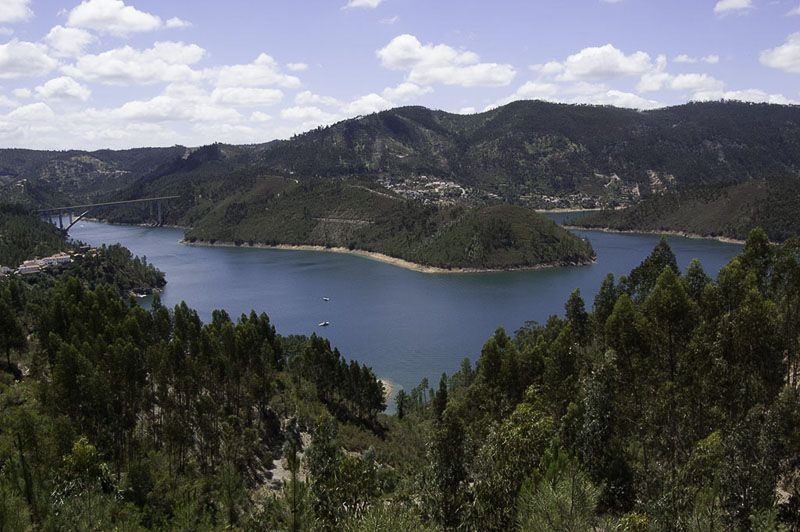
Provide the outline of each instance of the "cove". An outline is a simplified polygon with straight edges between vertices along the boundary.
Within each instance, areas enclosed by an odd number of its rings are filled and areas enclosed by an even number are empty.
[[[551,314],[563,314],[564,303],[575,288],[579,288],[589,310],[603,278],[609,273],[625,275],[648,255],[661,237],[649,234],[618,234],[576,230],[577,235],[589,239],[598,256],[593,265],[510,272],[443,274],[418,273],[358,256],[307,251],[185,246],[179,243],[184,233],[178,229],[112,225],[86,221],[73,226],[69,236],[92,245],[121,243],[165,272],[168,283],[161,300],[169,308],[185,300],[207,322],[215,308],[225,309],[233,319],[253,309],[267,313],[281,335],[316,333],[329,339],[345,357],[369,364],[378,375],[408,390],[426,376],[434,385],[442,372],[454,373],[465,356],[475,362],[486,339],[501,325],[511,334],[529,321],[544,323]],[[712,240],[667,236],[668,241],[684,270],[693,258],[699,259],[708,274],[713,276],[742,249],[740,245]],[[317,327],[322,321],[330,321],[330,327]],[[558,223],[567,215],[552,215]]]

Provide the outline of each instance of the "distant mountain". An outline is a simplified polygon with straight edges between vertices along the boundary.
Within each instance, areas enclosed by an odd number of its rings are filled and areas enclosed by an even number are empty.
[[[770,223],[772,234],[797,234],[787,211],[770,209],[800,177],[800,107],[736,102],[695,103],[644,112],[605,106],[555,104],[538,101],[518,101],[477,115],[459,115],[417,107],[404,107],[347,120],[284,140],[245,146],[217,144],[189,149],[181,147],[97,152],[40,152],[25,150],[0,150],[0,186],[4,195],[39,206],[81,199],[127,199],[158,195],[177,195],[166,215],[167,223],[210,229],[211,220],[218,219],[220,206],[234,201],[253,206],[265,200],[275,179],[301,184],[319,180],[357,182],[370,189],[395,191],[407,199],[425,198],[428,203],[479,206],[507,203],[533,207],[597,206],[662,205],[667,211],[676,211],[671,203],[691,200],[696,207],[673,212],[667,226],[741,236],[759,219]],[[656,217],[630,210],[621,226],[638,228],[653,227]],[[117,221],[144,221],[148,214],[134,209],[118,209],[102,214]],[[719,217],[698,216],[708,194]],[[747,203],[747,218],[733,207],[732,197]],[[756,191],[749,200],[745,191]]]
[[[46,151],[19,149],[0,149],[0,192],[3,201],[44,206],[55,206],[76,201],[83,202],[92,199],[109,197],[119,193],[138,179],[150,173],[161,165],[180,158],[187,152],[186,148],[177,146],[169,148],[141,148],[121,151],[105,150],[89,152],[76,150],[64,151]]]
[[[448,180],[515,201],[545,195],[563,198],[575,193],[607,203],[630,201],[669,190],[800,175],[800,107],[736,102],[695,103],[643,112],[606,106],[554,104],[538,101],[519,101],[476,115],[459,115],[417,107],[404,107],[352,119],[304,133],[287,140],[249,146],[214,145],[190,151],[183,147],[93,152],[41,152],[26,150],[0,150],[0,184],[26,178],[35,186],[66,194],[96,193],[117,194],[120,187],[128,186],[127,196],[143,191],[176,191],[188,184],[195,194],[213,191],[220,182],[231,179],[231,185],[240,186],[242,180],[264,175],[300,178],[357,176],[372,178],[402,178],[421,175]]]
[[[643,196],[669,189],[705,184],[731,183],[800,173],[800,107],[732,102],[697,103],[643,112],[604,106],[554,104],[537,101],[519,101],[476,115],[458,115],[416,107],[400,108],[346,121],[300,135],[258,154],[257,165],[274,173],[304,176],[379,175],[431,175],[515,197],[526,193],[557,194],[580,192],[602,196],[604,189],[617,183],[636,187]]]

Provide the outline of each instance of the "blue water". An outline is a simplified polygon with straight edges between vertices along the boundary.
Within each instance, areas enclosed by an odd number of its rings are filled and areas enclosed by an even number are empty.
[[[653,235],[615,234],[576,230],[577,234],[590,240],[598,256],[594,265],[519,272],[460,274],[423,274],[348,254],[239,248],[205,248],[180,245],[182,230],[109,225],[82,221],[70,231],[72,237],[93,245],[121,243],[165,272],[168,283],[161,300],[171,307],[184,300],[207,321],[215,308],[224,308],[234,317],[253,309],[267,313],[281,334],[308,334],[315,332],[327,337],[348,358],[354,358],[373,367],[377,374],[409,389],[425,377],[438,380],[440,373],[456,371],[463,356],[476,360],[485,341],[500,325],[512,333],[530,320],[544,323],[549,315],[563,312],[563,306],[572,290],[579,287],[589,309],[600,283],[609,272],[617,276],[626,274],[646,257],[661,237]],[[715,276],[721,267],[739,252],[742,246],[709,240],[666,237],[683,269],[694,258],[700,259],[708,273]],[[318,322],[331,321],[331,327],[319,328]],[[557,215],[558,222],[566,215]]]

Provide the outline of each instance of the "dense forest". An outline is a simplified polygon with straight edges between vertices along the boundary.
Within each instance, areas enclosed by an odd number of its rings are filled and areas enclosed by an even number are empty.
[[[15,268],[24,261],[30,258],[46,256],[68,248],[61,231],[53,225],[30,215],[29,209],[20,205],[0,203],[0,266]]]
[[[449,376],[396,393],[396,414],[385,415],[384,387],[369,368],[346,359],[322,337],[282,337],[263,313],[234,318],[218,310],[206,324],[185,303],[168,310],[156,300],[148,311],[122,296],[115,276],[100,283],[90,269],[58,274],[45,284],[14,276],[0,281],[0,343],[4,360],[0,390],[0,530],[167,529],[204,530],[779,530],[800,528],[800,392],[797,387],[800,344],[800,243],[793,239],[779,246],[770,244],[764,231],[754,230],[741,253],[712,280],[695,261],[684,273],[664,240],[641,265],[620,280],[608,275],[591,305],[576,291],[565,304],[564,314],[509,334],[500,329],[486,342],[474,365],[467,359]]]
[[[753,226],[762,227],[773,241],[783,241],[793,236],[800,235],[800,194],[800,177],[773,178],[769,183],[762,181],[754,181],[722,187],[698,187],[651,197],[627,209],[602,211],[577,218],[572,223],[581,227],[623,230],[679,231],[712,236],[719,236],[743,240]]]
[[[357,181],[310,180],[301,184],[273,178],[270,191],[263,187],[260,195],[237,195],[223,201],[186,233],[187,241],[226,242],[239,245],[266,244],[307,244],[354,249],[376,252],[424,265],[445,268],[506,269],[558,264],[585,264],[593,259],[594,253],[590,244],[529,209],[508,205],[481,207],[427,205],[403,198],[385,189],[371,188]]]

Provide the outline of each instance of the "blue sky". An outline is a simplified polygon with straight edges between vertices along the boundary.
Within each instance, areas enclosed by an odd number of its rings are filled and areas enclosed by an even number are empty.
[[[63,148],[118,148],[174,144],[197,145],[217,141],[240,143],[264,142],[349,117],[403,105],[421,105],[462,113],[478,112],[517,99],[606,104],[645,109],[698,100],[734,99],[780,103],[800,103],[800,0],[363,0],[228,0],[224,2],[127,0],[0,0],[0,147]]]

